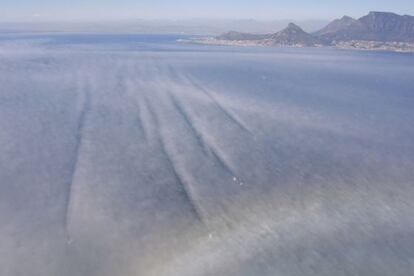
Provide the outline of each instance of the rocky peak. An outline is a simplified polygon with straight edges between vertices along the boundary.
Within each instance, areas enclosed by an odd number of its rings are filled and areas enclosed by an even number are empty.
[[[356,24],[357,20],[351,17],[347,16],[343,16],[342,18],[334,20],[324,28],[314,34],[319,35],[323,35],[340,31],[354,24]]]
[[[355,19],[349,16],[345,16],[347,15],[344,16],[340,19],[338,20],[343,21],[355,21]]]
[[[392,40],[401,41],[412,40],[414,37],[414,16],[402,16],[394,13],[386,12],[371,12],[358,20],[364,25],[365,29],[373,34],[380,40]]]
[[[318,36],[325,41],[345,41],[354,40],[406,42],[414,41],[414,16],[403,16],[389,12],[381,12],[373,11],[368,14],[356,20],[349,17],[345,17],[335,20],[321,30],[315,33]]]
[[[287,27],[283,30],[286,31],[291,31],[300,32],[304,32],[299,26],[293,23],[289,23]]]
[[[371,11],[365,16],[370,17],[381,17],[388,16],[386,17],[391,16],[398,16],[396,17],[400,16],[396,14],[391,12],[385,12],[375,11]]]
[[[387,23],[396,22],[403,19],[403,16],[398,15],[394,13],[386,12],[378,12],[372,11],[367,15],[360,18],[359,21],[364,22],[362,23],[369,24],[374,22],[381,23]]]
[[[274,44],[281,45],[297,45],[312,46],[320,43],[320,41],[316,38],[302,30],[300,27],[293,23],[289,23],[287,27],[281,31],[277,33],[272,35],[271,38],[273,40]]]

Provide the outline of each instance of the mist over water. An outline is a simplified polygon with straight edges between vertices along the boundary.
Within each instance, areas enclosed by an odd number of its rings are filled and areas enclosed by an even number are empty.
[[[0,39],[0,275],[62,276],[209,275],[411,275],[414,266],[414,55],[379,52],[360,52],[320,49],[246,48],[193,45],[178,43],[175,36],[103,35],[3,35]]]

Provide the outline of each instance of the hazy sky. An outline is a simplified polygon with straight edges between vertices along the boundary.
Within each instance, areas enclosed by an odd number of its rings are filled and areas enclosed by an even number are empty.
[[[302,0],[290,1],[268,0],[151,0],[42,0],[0,0],[0,21],[22,21],[59,19],[66,20],[77,20],[130,19],[138,18],[153,19],[221,18],[285,19],[329,19],[341,16],[345,14],[356,17],[361,16],[372,10],[383,11],[391,11],[402,14],[414,14],[414,0],[408,0],[325,0]]]

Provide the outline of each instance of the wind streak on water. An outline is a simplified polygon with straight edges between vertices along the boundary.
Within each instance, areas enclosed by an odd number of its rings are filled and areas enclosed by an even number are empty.
[[[198,206],[195,194],[190,180],[186,177],[185,172],[181,172],[177,164],[173,158],[173,154],[171,154],[168,145],[168,137],[165,137],[165,133],[163,133],[163,127],[159,117],[154,111],[154,106],[149,105],[147,99],[144,99],[149,107],[150,112],[156,123],[159,134],[158,134],[160,141],[159,140],[161,147],[161,151],[163,155],[166,159],[171,168],[178,185],[182,188],[184,195],[185,200],[189,203],[195,215],[198,220],[203,223],[203,216],[199,206]],[[142,96],[145,97],[145,95]]]
[[[141,42],[76,45],[31,43],[30,40],[0,43],[0,146],[0,264],[0,275],[68,276],[73,275],[181,275],[409,275],[414,269],[412,254],[414,246],[413,200],[414,158],[413,57],[395,54],[340,52],[299,49],[238,49],[168,44],[164,41],[158,45]]]
[[[68,190],[66,193],[67,196],[65,210],[63,217],[64,217],[64,225],[65,233],[67,236],[68,242],[71,242],[69,227],[71,206],[72,196],[74,183],[76,175],[76,171],[78,167],[78,163],[80,156],[81,147],[84,134],[84,130],[87,118],[87,115],[90,110],[91,106],[90,86],[81,84],[78,90],[81,100],[81,108],[79,113],[79,117],[76,129],[76,142],[74,152],[75,153],[70,171],[69,183],[68,184]]]

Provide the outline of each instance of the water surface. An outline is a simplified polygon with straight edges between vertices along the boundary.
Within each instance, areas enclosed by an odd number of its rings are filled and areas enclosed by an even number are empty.
[[[194,45],[176,42],[187,37],[150,35],[8,34],[0,38],[0,275],[64,276],[69,275],[135,275],[410,275],[414,269],[414,77],[414,55],[382,52],[365,52],[319,49],[233,47]]]

